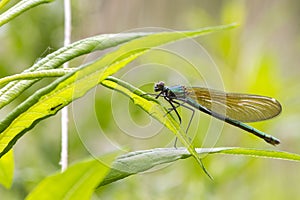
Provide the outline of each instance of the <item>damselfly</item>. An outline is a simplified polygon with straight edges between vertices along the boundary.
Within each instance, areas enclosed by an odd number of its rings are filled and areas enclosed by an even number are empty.
[[[252,127],[243,123],[244,122],[253,122],[260,121],[272,118],[278,115],[281,111],[281,106],[279,102],[273,98],[257,95],[234,93],[227,93],[200,87],[193,87],[177,86],[167,87],[162,81],[155,84],[154,89],[155,92],[160,92],[155,98],[163,97],[167,101],[168,101],[172,108],[169,112],[174,110],[181,124],[181,118],[177,110],[180,105],[193,111],[192,118],[194,115],[193,107],[205,113],[255,135],[263,139],[268,143],[275,145],[281,143],[278,139]],[[188,128],[190,126],[189,122]]]

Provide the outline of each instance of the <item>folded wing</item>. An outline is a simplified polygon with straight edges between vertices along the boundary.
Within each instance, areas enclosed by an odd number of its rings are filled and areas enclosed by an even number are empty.
[[[279,102],[275,99],[270,97],[256,95],[235,93],[227,93],[220,91],[205,88],[197,87],[193,87],[189,88],[186,88],[187,95],[196,101],[203,106],[214,112],[218,113],[229,118],[243,122],[253,122],[260,121],[272,118],[278,115],[281,111],[281,106]]]

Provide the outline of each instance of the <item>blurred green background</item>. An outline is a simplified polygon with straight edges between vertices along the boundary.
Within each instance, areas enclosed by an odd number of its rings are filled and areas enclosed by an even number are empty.
[[[241,26],[228,31],[224,31],[157,49],[138,59],[119,72],[117,76],[147,91],[152,92],[153,83],[163,79],[168,85],[179,84],[202,85],[228,91],[260,94],[274,97],[282,103],[283,111],[280,116],[268,121],[250,124],[281,139],[281,144],[277,147],[273,147],[239,129],[221,123],[201,114],[197,113],[189,134],[196,146],[201,147],[236,146],[279,150],[300,153],[300,106],[299,95],[300,57],[300,2],[295,0],[279,1],[256,0],[250,1],[235,0],[219,1],[197,0],[182,1],[176,0],[158,1],[135,0],[127,1],[72,0],[73,11],[72,42],[97,34],[142,31],[185,30],[237,22]],[[295,162],[228,155],[212,155],[202,159],[215,180],[210,182],[193,159],[181,161],[134,176],[98,189],[92,199],[283,199],[299,197],[300,164]],[[122,146],[132,150],[137,150],[173,146],[174,136],[151,119],[123,96],[100,86],[85,97],[74,103],[71,107],[70,125],[69,158],[71,163],[91,155],[100,155]],[[23,14],[0,29],[1,46],[0,51],[0,77],[21,72],[42,57],[63,45],[63,1],[56,1],[52,3],[39,6]],[[15,174],[13,187],[9,190],[0,186],[1,199],[23,199],[42,178],[60,169],[60,114],[40,123],[15,145]],[[50,79],[35,86],[0,112],[2,118],[38,88],[49,83]],[[97,53],[71,61],[71,66],[75,67],[104,53]],[[186,120],[190,117],[190,113],[180,110]],[[18,1],[11,1],[8,7]],[[183,126],[187,124],[185,120]]]

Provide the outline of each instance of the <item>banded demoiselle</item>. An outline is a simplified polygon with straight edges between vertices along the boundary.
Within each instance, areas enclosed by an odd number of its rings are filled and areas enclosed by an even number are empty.
[[[244,122],[256,122],[272,118],[278,115],[281,111],[281,104],[276,99],[269,97],[256,95],[235,93],[227,93],[220,91],[199,87],[188,87],[177,85],[178,86],[167,87],[164,82],[161,81],[155,84],[154,89],[155,92],[160,92],[156,96],[156,98],[162,97],[167,101],[168,101],[172,108],[169,112],[174,110],[181,124],[181,118],[177,110],[180,105],[193,111],[192,118],[194,114],[193,107],[220,120],[224,121],[230,124],[253,134],[258,137],[264,139],[268,144],[276,145],[280,143],[278,139],[261,131],[243,123]],[[189,128],[190,122],[188,126]]]

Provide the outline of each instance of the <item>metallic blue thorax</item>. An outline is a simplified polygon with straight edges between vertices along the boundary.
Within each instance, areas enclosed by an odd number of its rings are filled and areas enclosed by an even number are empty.
[[[171,97],[174,96],[174,98],[181,99],[185,99],[187,96],[186,87],[178,85],[177,86],[173,86],[168,88],[170,92],[169,94]]]

